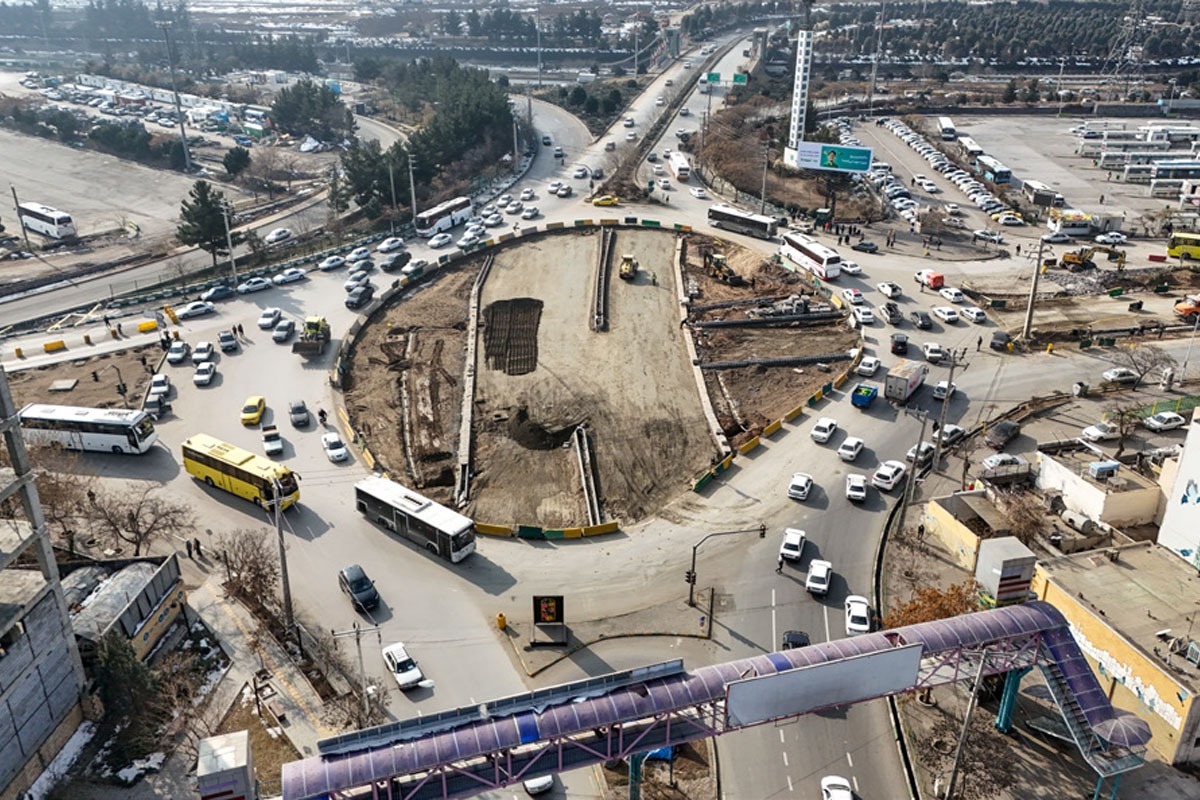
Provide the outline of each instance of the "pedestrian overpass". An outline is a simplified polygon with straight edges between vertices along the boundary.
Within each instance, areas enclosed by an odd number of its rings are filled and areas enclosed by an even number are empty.
[[[1042,601],[943,619],[685,671],[679,659],[321,740],[318,755],[283,765],[283,800],[366,798],[393,800],[426,800],[468,796],[541,775],[573,769],[826,709],[998,674],[1007,676],[998,725],[1011,720],[1021,676],[1034,667],[1040,668],[1077,747],[1100,781],[1140,767],[1150,730],[1139,717],[1113,708],[1057,609]]]

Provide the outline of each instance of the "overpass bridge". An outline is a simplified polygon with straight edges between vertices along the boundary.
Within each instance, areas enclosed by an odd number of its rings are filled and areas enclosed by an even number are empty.
[[[282,770],[283,800],[348,799],[425,800],[468,796],[543,775],[622,758],[664,746],[680,744],[760,724],[896,694],[923,690],[989,675],[1007,675],[1000,716],[1011,715],[1021,677],[1035,666],[1041,670],[1075,743],[1100,781],[1140,767],[1150,731],[1144,720],[1112,707],[1057,609],[1042,601],[938,620],[685,671],[679,659],[321,740],[318,755],[286,764]]]

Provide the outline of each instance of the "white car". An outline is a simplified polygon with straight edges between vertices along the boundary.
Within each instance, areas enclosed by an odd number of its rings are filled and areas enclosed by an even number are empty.
[[[790,498],[803,501],[806,500],[813,486],[813,477],[806,473],[798,472],[793,474],[788,487],[787,493]]]
[[[811,594],[818,596],[823,596],[827,594],[830,586],[832,575],[832,564],[828,560],[814,559],[810,563],[805,584],[806,590]]]
[[[273,286],[272,282],[266,278],[258,277],[252,277],[238,286],[236,290],[238,294],[247,294],[269,289]]]
[[[436,249],[450,245],[453,241],[453,237],[447,233],[439,233],[431,238],[429,241],[429,247]]]
[[[652,173],[656,176],[665,174],[665,168],[660,164],[655,164],[652,169]]]
[[[193,364],[199,364],[203,362],[210,361],[214,358],[215,350],[213,343],[205,341],[199,343],[195,348],[192,355],[192,359]]]
[[[806,541],[806,533],[802,530],[791,528],[785,529],[783,539],[780,546],[779,555],[786,560],[791,561],[800,561]]]
[[[925,359],[932,363],[939,363],[945,358],[945,352],[937,343],[927,342],[922,345],[922,349]]]
[[[703,187],[694,187],[689,191],[693,196],[699,199],[708,199],[708,195],[706,191]]]
[[[856,369],[857,374],[868,377],[872,376],[876,373],[880,366],[880,362],[878,358],[870,356],[864,356]]]
[[[900,297],[902,293],[902,289],[898,284],[891,282],[884,282],[877,284],[876,288],[882,293],[890,299],[894,299]]]
[[[847,596],[844,604],[845,614],[845,624],[847,636],[871,632],[870,610],[869,603],[865,597],[855,595]]]
[[[874,314],[868,306],[852,306],[852,312],[855,318],[860,325],[870,325],[874,324],[875,320]]]
[[[954,308],[947,306],[940,306],[932,308],[932,314],[947,323],[957,323],[959,320],[959,314]]]
[[[193,301],[175,312],[180,319],[186,319],[194,317],[203,316],[215,312],[216,308],[212,303],[204,301]]]
[[[193,383],[198,386],[210,384],[216,373],[216,365],[210,361],[204,361],[197,365],[192,378]]]
[[[1108,383],[1134,385],[1139,379],[1138,374],[1131,369],[1122,367],[1117,367],[1106,370],[1102,374],[1102,379]]]
[[[331,462],[338,462],[345,461],[348,457],[349,453],[345,445],[337,432],[329,432],[322,435],[321,442],[324,450],[328,458]]]
[[[934,400],[945,400],[953,396],[956,390],[956,385],[946,380],[941,380],[934,387],[932,392]]]
[[[845,492],[847,499],[853,502],[862,502],[866,500],[867,496],[867,481],[866,476],[860,474],[852,473],[846,476],[845,488]]]
[[[857,276],[862,274],[862,268],[858,263],[852,260],[844,259],[840,263],[840,267],[841,271],[849,275]]]
[[[351,274],[348,279],[343,285],[343,291],[350,292],[362,285],[369,282],[369,273],[364,270],[360,270]]]
[[[275,244],[287,240],[293,236],[292,231],[286,227],[282,227],[271,230],[264,238],[264,242],[268,244]]]
[[[491,214],[484,217],[484,225],[487,227],[498,227],[503,225],[504,221],[502,216],[498,214]]]
[[[300,268],[289,268],[272,277],[272,282],[276,285],[283,285],[305,279],[306,275],[305,271]]]
[[[388,237],[381,242],[375,249],[379,252],[387,253],[404,248],[405,243],[403,239],[399,237]]]
[[[1025,224],[1022,218],[1014,214],[1001,214],[997,220],[998,223],[1005,226],[1022,226]]]
[[[1126,235],[1116,231],[1112,231],[1098,235],[1094,240],[1097,244],[1111,245],[1127,244],[1128,239]]]
[[[822,800],[853,800],[853,793],[851,785],[845,778],[838,776],[831,775],[821,778]]]
[[[524,209],[524,205],[520,200],[515,200],[504,207],[504,213],[512,215],[521,213]]]
[[[535,206],[528,206],[522,211],[521,218],[525,220],[532,220],[538,217],[540,213],[539,209]]]
[[[170,394],[171,386],[169,377],[164,374],[156,374],[152,376],[147,396],[150,398],[165,398]]]
[[[958,311],[962,317],[974,323],[982,323],[986,321],[986,313],[981,309],[975,306],[969,306]]]
[[[965,436],[966,430],[960,426],[948,423],[932,435],[933,440],[940,443],[943,447],[950,446]]]
[[[169,364],[176,364],[184,362],[188,355],[190,348],[187,342],[182,340],[171,342],[166,359]]]
[[[462,236],[456,243],[456,247],[460,249],[466,249],[479,243],[479,239],[477,236],[467,233]]]
[[[334,255],[326,258],[318,264],[318,269],[322,271],[330,271],[338,269],[342,267],[346,264],[346,259],[338,255]]]
[[[883,491],[890,491],[896,487],[903,478],[907,470],[907,466],[902,462],[889,459],[881,464],[872,477],[872,485]]]
[[[281,309],[277,308],[267,308],[262,311],[257,322],[259,328],[265,330],[273,328],[280,319],[282,315]]]
[[[973,232],[973,236],[977,239],[992,242],[998,244],[1003,243],[1002,233],[990,231],[985,229],[979,229],[974,231]]]
[[[828,417],[821,417],[814,426],[810,434],[812,439],[820,443],[827,443],[836,431],[838,426],[837,421]]]
[[[838,448],[837,454],[842,461],[850,462],[854,461],[864,448],[865,444],[863,439],[856,437],[847,437]]]
[[[590,176],[590,172],[587,167],[581,166],[575,168],[573,174],[573,178],[578,179],[585,179]]]
[[[1185,418],[1178,414],[1173,412],[1159,412],[1145,419],[1143,423],[1146,428],[1153,431],[1160,432],[1172,430],[1183,427],[1187,424]]]
[[[533,200],[535,196],[534,192],[531,188],[527,188],[521,191],[520,198],[521,201],[526,201]]]
[[[939,290],[939,294],[949,302],[957,304],[963,302],[965,298],[964,294],[959,289],[952,287],[945,287]]]
[[[365,247],[357,247],[345,258],[349,262],[354,262],[369,259],[371,254],[369,248]]]
[[[528,779],[523,781],[522,786],[527,795],[534,796],[548,792],[552,790],[554,785],[554,776],[552,774]]]
[[[424,679],[424,675],[416,663],[407,652],[405,645],[401,643],[396,643],[382,649],[382,653],[385,665],[399,686],[400,690],[405,690],[417,687]]]
[[[1101,422],[1085,427],[1081,432],[1081,437],[1088,441],[1095,442],[1118,438],[1120,430],[1118,426],[1103,422]]]
[[[847,288],[842,290],[841,295],[846,301],[853,305],[859,305],[864,303],[864,299],[860,290],[853,288]]]
[[[985,469],[993,469],[1006,466],[1014,466],[1028,464],[1027,460],[1020,456],[1003,453],[997,453],[982,459],[981,464]]]
[[[1042,242],[1053,244],[1068,243],[1071,241],[1071,237],[1061,231],[1057,231],[1045,234],[1040,237]]]
[[[957,204],[953,203],[948,203],[944,205],[943,209],[945,213],[951,216],[956,216],[962,213],[960,208]]]
[[[547,189],[548,193],[552,194],[556,194],[560,188],[564,185],[561,181],[556,180],[548,184]]]

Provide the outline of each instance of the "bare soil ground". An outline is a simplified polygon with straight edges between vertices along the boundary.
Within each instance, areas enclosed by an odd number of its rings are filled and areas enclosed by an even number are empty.
[[[709,742],[701,741],[676,747],[674,766],[662,761],[648,761],[644,763],[641,796],[650,800],[701,800],[716,797],[716,783],[709,757],[710,749]],[[603,771],[606,787],[603,797],[607,800],[618,800],[629,797],[628,763],[622,761],[603,766]]]
[[[121,408],[125,405],[116,391],[118,370],[127,387],[128,407],[139,408],[153,370],[164,354],[156,343],[132,348],[121,352],[82,357],[74,360],[57,364],[10,372],[7,375],[17,408],[32,402],[103,408]],[[68,391],[51,391],[51,383],[63,380],[75,380],[75,385]],[[99,371],[99,381],[92,381],[92,371]],[[143,357],[147,366],[142,366]]]
[[[750,367],[717,371],[704,371],[706,382],[719,421],[726,434],[735,445],[758,434],[762,428],[800,403],[833,377],[812,367]],[[784,298],[811,292],[804,278],[763,259],[761,255],[731,242],[695,235],[688,239],[686,273],[689,289],[697,293],[692,306],[698,310],[714,304],[758,298]],[[704,362],[795,356],[811,356],[844,352],[858,345],[858,335],[839,322],[800,328],[694,328],[698,357]],[[706,246],[726,255],[729,268],[754,285],[728,286],[705,272],[702,253]],[[748,305],[694,312],[690,320],[745,319]]]
[[[349,388],[345,391],[345,404],[353,426],[364,435],[373,454],[390,473],[420,489],[452,486],[458,441],[469,295],[481,261],[472,260],[418,289],[363,329],[351,363]],[[412,441],[411,461],[407,460],[401,424],[401,407],[406,409]],[[426,492],[440,500],[449,499],[448,490]],[[407,394],[408,404],[401,403],[402,391]]]

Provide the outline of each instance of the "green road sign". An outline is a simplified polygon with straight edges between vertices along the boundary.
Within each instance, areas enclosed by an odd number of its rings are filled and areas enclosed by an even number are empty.
[[[733,81],[732,81],[734,85],[744,85],[748,83],[748,75],[744,73],[738,73],[733,76]]]
[[[719,83],[721,79],[720,73],[716,72],[711,72],[706,74],[706,80],[710,83]]]

